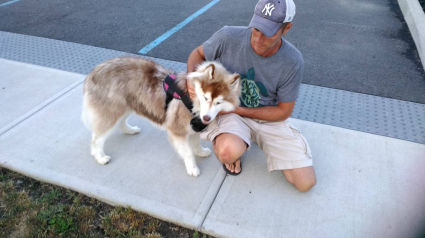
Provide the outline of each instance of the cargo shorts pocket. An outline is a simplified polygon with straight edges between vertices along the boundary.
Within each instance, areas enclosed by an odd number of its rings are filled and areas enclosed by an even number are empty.
[[[305,153],[311,160],[312,156],[311,150],[307,141],[303,135],[301,134],[300,130],[299,130],[290,123],[289,124],[289,128],[291,129],[295,136],[299,137],[302,142],[305,149]]]

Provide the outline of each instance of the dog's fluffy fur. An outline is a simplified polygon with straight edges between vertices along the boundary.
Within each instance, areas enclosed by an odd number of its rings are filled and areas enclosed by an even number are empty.
[[[107,164],[111,158],[103,152],[104,143],[116,124],[126,134],[135,134],[140,132],[140,128],[126,124],[128,117],[134,112],[148,119],[168,132],[170,141],[178,153],[184,160],[188,175],[198,176],[200,171],[196,164],[194,154],[203,157],[209,156],[212,152],[207,148],[201,148],[199,134],[195,133],[189,125],[193,115],[184,105],[181,100],[173,99],[165,110],[165,93],[163,87],[164,78],[174,72],[150,60],[134,57],[122,57],[109,60],[95,67],[85,80],[84,89],[82,119],[84,123],[92,132],[91,153],[99,164]],[[186,92],[186,79],[191,80],[195,86],[197,98],[194,102],[193,112],[201,117],[204,124],[213,121],[219,111],[232,111],[239,105],[240,85],[239,75],[230,73],[220,64],[216,62],[205,62],[198,66],[195,72],[189,74],[180,73],[176,81],[179,88]]]

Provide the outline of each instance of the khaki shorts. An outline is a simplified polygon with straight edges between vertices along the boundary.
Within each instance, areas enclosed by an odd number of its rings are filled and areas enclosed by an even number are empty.
[[[254,141],[265,154],[267,161],[269,171],[292,169],[306,167],[313,165],[311,152],[308,144],[306,140],[296,128],[287,120],[280,122],[272,122],[257,120],[240,116],[234,113],[219,116],[208,126],[206,130],[201,133],[201,138],[204,140],[214,141],[217,136],[223,133],[230,133],[236,135],[246,142],[248,151],[251,144],[251,140]]]

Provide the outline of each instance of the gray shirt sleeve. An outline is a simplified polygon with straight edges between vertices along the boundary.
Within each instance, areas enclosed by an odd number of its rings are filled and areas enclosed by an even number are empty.
[[[223,28],[218,31],[208,40],[203,44],[203,49],[206,61],[212,61],[217,59],[221,57],[222,53],[224,50],[224,45]]]
[[[282,102],[287,103],[295,101],[298,97],[299,93],[299,90],[301,83],[303,72],[304,67],[304,63],[302,59],[292,68],[292,69],[290,73],[286,76],[288,77],[280,83],[277,90],[278,100]]]

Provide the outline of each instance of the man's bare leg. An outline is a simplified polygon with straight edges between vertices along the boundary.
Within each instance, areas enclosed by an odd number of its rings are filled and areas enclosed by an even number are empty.
[[[233,134],[228,133],[224,133],[219,135],[215,139],[215,143],[213,143],[213,148],[216,155],[220,161],[226,165],[227,169],[233,173],[241,173],[240,162],[240,158],[246,150],[247,146],[245,142],[239,137]]]
[[[292,184],[300,191],[302,192],[306,192],[310,190],[316,183],[316,179],[315,172],[312,166],[301,168],[296,169],[282,170],[283,173],[286,179]]]

